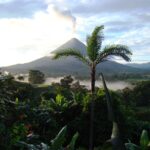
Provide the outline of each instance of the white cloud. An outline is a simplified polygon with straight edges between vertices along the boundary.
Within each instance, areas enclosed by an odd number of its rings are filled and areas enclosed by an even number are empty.
[[[68,40],[73,36],[72,27],[72,20],[56,14],[55,10],[52,8],[50,6],[46,12],[39,11],[41,12],[36,12],[32,18],[21,18],[15,19],[17,18],[5,19],[0,19],[0,54],[1,52],[0,59],[0,66],[13,64],[18,63],[22,63],[36,59],[47,54],[52,50],[64,42]]]
[[[51,14],[53,14],[53,16],[61,18],[66,20],[70,22],[72,22],[72,26],[74,31],[76,27],[76,19],[71,13],[68,9],[64,9],[62,10],[54,5],[53,6],[52,4],[48,6],[48,12]]]
[[[5,65],[10,65],[10,64],[27,62],[43,56],[47,54],[52,50],[69,39],[73,36],[75,36],[84,42],[85,42],[87,34],[90,34],[95,26],[103,24],[105,25],[104,34],[105,36],[104,45],[107,44],[119,43],[128,45],[132,49],[134,53],[133,58],[139,57],[142,55],[149,56],[150,51],[149,47],[150,43],[149,32],[150,23],[149,20],[150,16],[149,11],[149,0],[136,0],[136,3],[129,0],[125,1],[115,0],[114,1],[108,0],[104,0],[100,1],[96,0],[83,0],[79,1],[75,0],[70,1],[68,0],[32,0],[28,1],[24,0],[0,0],[1,9],[1,16],[4,19],[0,19],[0,66]],[[76,33],[73,33],[73,28],[76,24]],[[11,18],[14,16],[19,18]],[[76,17],[73,15],[76,14]]]
[[[149,46],[150,42],[148,41],[150,41],[150,37],[149,36],[150,32],[148,27],[143,27],[143,28],[130,31],[125,33],[120,37],[118,37],[118,39],[116,43],[118,43],[128,45],[131,50],[132,50],[133,54],[132,58],[133,62],[138,62],[140,63],[145,62],[149,62],[150,60],[150,50]]]

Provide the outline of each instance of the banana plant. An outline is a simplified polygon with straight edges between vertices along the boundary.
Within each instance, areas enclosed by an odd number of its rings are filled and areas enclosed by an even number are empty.
[[[63,148],[63,145],[65,141],[65,137],[67,130],[67,126],[66,126],[62,128],[58,134],[51,142],[50,150],[74,150],[75,148],[75,144],[77,139],[79,135],[80,134],[76,133],[75,134],[72,138],[70,144],[65,148]]]
[[[75,150],[75,144],[77,139],[79,135],[79,133],[77,131],[72,138],[71,142],[70,143],[67,147],[66,150]]]
[[[112,129],[111,139],[107,141],[104,145],[103,149],[106,150],[106,149],[119,150],[125,150],[125,147],[120,137],[119,129],[118,125],[114,112],[113,108],[112,99],[106,84],[105,79],[103,73],[99,74],[101,75],[103,85],[105,92],[107,103],[108,114],[108,118],[112,123],[113,126]]]
[[[22,150],[25,148],[29,150],[75,150],[75,144],[77,139],[79,135],[78,133],[75,133],[71,140],[70,144],[69,144],[65,147],[63,147],[65,140],[65,138],[67,130],[67,126],[64,126],[59,132],[53,140],[51,140],[49,145],[44,143],[41,143],[37,145],[33,144],[28,144],[24,142],[19,142],[19,146],[20,146]]]
[[[51,145],[50,149],[53,150],[62,150],[62,146],[65,141],[65,137],[67,129],[66,125],[65,128],[64,126],[53,140],[51,140]]]
[[[140,145],[139,146],[135,144],[130,142],[125,144],[127,150],[149,150],[150,148],[150,140],[148,136],[148,132],[145,130],[143,130],[141,134],[140,141]]]

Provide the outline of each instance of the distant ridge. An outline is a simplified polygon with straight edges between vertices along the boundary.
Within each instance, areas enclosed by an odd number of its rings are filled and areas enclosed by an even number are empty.
[[[6,67],[2,67],[3,72],[4,70],[10,72],[14,74],[23,73],[29,73],[27,72],[31,69],[35,69],[39,70],[43,72],[48,76],[60,76],[69,74],[77,76],[89,76],[89,70],[87,66],[83,64],[79,61],[72,57],[63,58],[58,60],[51,60],[53,59],[49,56],[46,56],[28,63],[23,64],[19,64]],[[142,69],[135,68],[121,64],[112,61],[108,61],[103,63],[102,63],[97,66],[97,73],[102,72],[106,74],[123,73],[141,73],[142,71]],[[58,48],[51,52],[51,54],[55,54],[54,53],[65,49],[72,48],[79,50],[82,54],[85,54],[86,52],[86,47],[82,42],[75,38],[73,38],[71,39],[62,45],[58,47]]]
[[[135,63],[131,63],[127,64],[128,66],[136,68],[143,69],[150,70],[150,62],[146,63],[140,63],[142,64]]]

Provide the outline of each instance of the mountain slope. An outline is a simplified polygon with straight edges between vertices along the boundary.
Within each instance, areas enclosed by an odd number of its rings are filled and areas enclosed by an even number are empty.
[[[127,64],[128,66],[137,68],[141,69],[145,69],[150,70],[150,62],[146,63],[143,63],[139,64],[135,63],[131,63]]]
[[[52,60],[52,58],[47,56],[28,63],[15,65],[2,68],[2,70],[4,70],[8,71],[12,73],[29,73],[27,72],[31,69],[37,69],[45,73],[46,75],[50,76],[57,76],[70,74],[74,75],[87,76],[89,75],[89,70],[87,66],[83,64],[79,61],[72,57],[63,58],[58,60]],[[97,73],[102,72],[106,74],[121,73],[141,73],[142,71],[142,70],[135,68],[134,68],[111,61],[107,61],[102,63],[97,66]],[[81,42],[77,39],[73,38],[61,46],[59,47],[50,54],[53,54],[63,49],[74,48],[80,50],[81,53],[85,54],[86,52],[86,46]]]
[[[75,38],[73,38],[71,39],[62,45],[60,46],[55,50],[51,52],[52,54],[57,52],[62,51],[68,48],[71,48],[79,50],[81,53],[85,55],[86,53],[86,47],[82,42]]]

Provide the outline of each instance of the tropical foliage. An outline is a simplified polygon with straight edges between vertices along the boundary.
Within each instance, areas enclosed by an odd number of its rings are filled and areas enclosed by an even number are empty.
[[[6,77],[1,80],[0,87],[1,86],[0,92],[1,94],[0,103],[1,101],[0,110],[0,148],[3,149],[13,150],[14,149],[21,149],[20,145],[21,146],[30,146],[36,148],[43,147],[50,148],[51,145],[50,140],[53,139],[64,126],[67,125],[67,129],[65,126],[65,136],[62,147],[66,148],[68,144],[77,131],[79,134],[75,146],[76,149],[88,149],[89,139],[88,135],[90,112],[90,106],[91,104],[89,91],[83,87],[78,83],[78,86],[73,86],[75,82],[69,83],[69,88],[66,84],[56,83],[51,86],[43,87],[34,86],[20,82],[20,83]],[[134,144],[135,142],[137,146],[139,142],[140,134],[144,128],[145,130],[146,128],[148,135],[150,131],[150,124],[148,121],[148,107],[145,107],[145,112],[147,108],[147,120],[144,114],[139,117],[139,113],[142,113],[143,106],[139,108],[135,105],[137,101],[130,99],[128,105],[123,100],[127,97],[123,94],[124,90],[116,92],[109,91],[109,93],[113,102],[114,114],[117,118],[117,122],[119,129],[119,133],[123,143],[127,142],[129,138]],[[93,141],[94,141],[94,145],[97,149],[101,149],[105,147],[108,140],[111,136],[112,132],[112,120],[108,120],[107,101],[109,100],[106,96],[106,90],[102,89],[96,88],[95,103],[95,107],[94,111],[95,115],[94,121],[95,135]],[[134,89],[128,91],[128,95],[131,95],[135,97],[133,94]],[[20,89],[24,88],[24,93]],[[26,96],[24,95],[26,92]]]
[[[148,136],[148,132],[145,130],[143,130],[141,134],[140,141],[140,146],[137,145],[130,142],[125,144],[125,145],[127,149],[128,150],[149,150],[150,148],[150,141]]]

